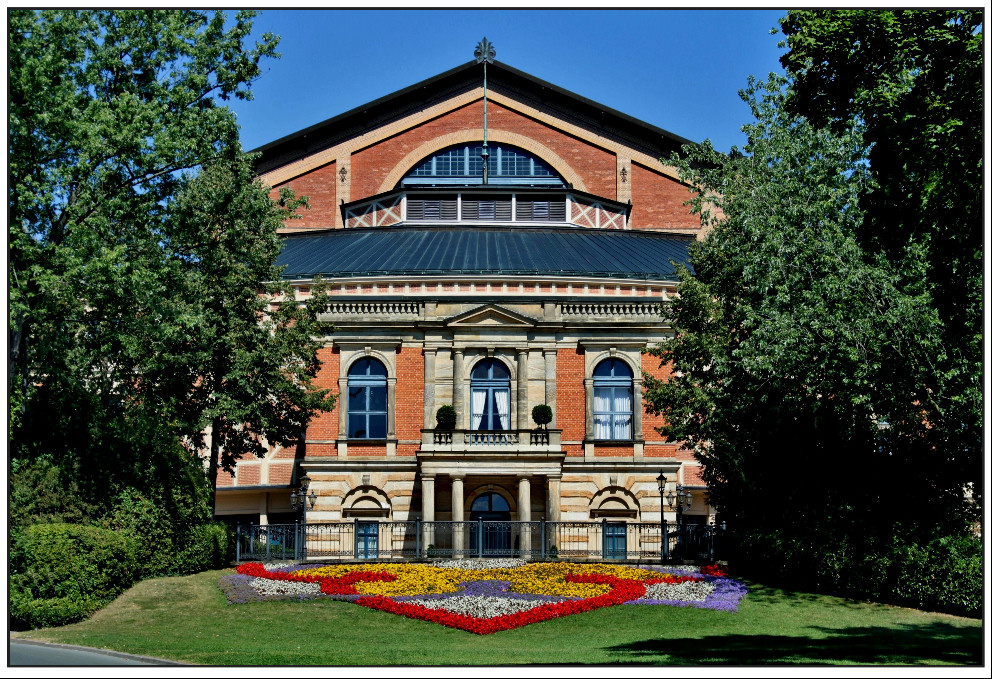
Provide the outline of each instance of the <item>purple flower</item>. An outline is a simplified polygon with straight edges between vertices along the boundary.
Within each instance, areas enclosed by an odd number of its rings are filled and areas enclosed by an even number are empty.
[[[703,601],[687,601],[664,599],[650,599],[644,598],[626,602],[626,604],[653,605],[664,605],[686,607],[692,607],[733,612],[737,611],[739,603],[748,592],[747,587],[742,583],[730,578],[704,575],[702,577],[705,582],[715,584],[715,590]]]

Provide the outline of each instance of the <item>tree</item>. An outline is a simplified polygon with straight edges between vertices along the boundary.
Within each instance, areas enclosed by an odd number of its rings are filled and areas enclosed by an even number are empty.
[[[976,481],[981,458],[983,425],[981,387],[982,364],[983,158],[983,12],[979,10],[812,10],[790,11],[781,23],[788,51],[781,59],[793,81],[785,106],[791,111],[808,118],[814,125],[843,129],[856,121],[863,126],[874,189],[858,196],[865,218],[856,235],[859,245],[882,256],[898,270],[900,290],[929,292],[941,324],[940,339],[933,352],[934,371],[925,385],[930,395],[927,436],[944,463],[963,470],[963,481]],[[975,496],[979,503],[984,489],[975,482]]]
[[[790,83],[773,75],[767,87],[752,81],[744,93],[756,120],[745,127],[748,145],[725,156],[708,145],[686,148],[687,158],[675,159],[683,179],[698,192],[691,206],[713,229],[691,252],[692,271],[683,268],[679,296],[670,306],[676,337],[651,351],[673,366],[674,376],[668,383],[646,378],[647,408],[666,417],[665,434],[692,447],[704,467],[711,501],[740,537],[738,564],[797,574],[807,585],[836,586],[845,555],[873,553],[899,539],[928,541],[935,528],[960,533],[973,516],[964,500],[965,482],[977,470],[934,466],[933,385],[943,326],[927,288],[905,289],[906,267],[864,250],[857,239],[865,218],[860,198],[874,188],[861,128],[856,122],[835,132],[786,111]],[[925,266],[914,259],[918,277]]]
[[[311,285],[307,304],[297,302],[292,287],[280,282],[280,269],[274,264],[283,242],[276,231],[305,203],[284,190],[278,203],[272,201],[265,187],[255,180],[250,160],[240,156],[232,161],[214,161],[180,190],[170,218],[171,228],[166,248],[180,266],[188,317],[193,320],[191,332],[175,338],[176,342],[165,354],[166,360],[155,369],[164,379],[183,374],[183,410],[189,413],[186,439],[194,449],[204,449],[204,433],[209,426],[209,477],[215,485],[218,468],[232,473],[237,460],[246,455],[263,456],[269,445],[295,444],[303,440],[307,424],[315,413],[332,409],[336,399],[327,389],[317,389],[313,382],[320,365],[315,338],[328,330],[319,323],[318,314],[327,306],[321,281]]]
[[[298,203],[288,194],[277,207],[253,178],[239,145],[236,118],[219,103],[232,97],[250,98],[250,83],[260,75],[259,60],[275,55],[276,37],[266,34],[253,47],[245,44],[254,14],[180,10],[48,11],[12,10],[9,15],[10,60],[9,335],[10,450],[13,458],[42,461],[103,513],[131,491],[169,503],[205,506],[204,473],[189,449],[201,446],[204,426],[214,424],[216,465],[228,469],[234,456],[258,451],[260,436],[278,443],[300,435],[314,409],[332,405],[325,393],[313,389],[315,306],[270,298],[281,291],[265,282],[280,279],[272,263],[278,251],[277,220]]]

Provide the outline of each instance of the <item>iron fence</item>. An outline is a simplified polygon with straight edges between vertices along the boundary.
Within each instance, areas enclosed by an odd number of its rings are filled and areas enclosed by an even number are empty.
[[[236,526],[236,557],[238,561],[302,560],[409,560],[465,558],[522,558],[530,560],[646,560],[679,563],[686,562],[713,562],[722,558],[725,526],[663,523],[639,523],[619,521],[432,521],[394,521],[356,520],[349,522]]]

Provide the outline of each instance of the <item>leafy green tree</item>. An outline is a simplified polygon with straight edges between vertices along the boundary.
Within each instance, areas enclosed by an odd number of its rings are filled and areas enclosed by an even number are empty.
[[[719,154],[707,142],[676,160],[683,178],[698,192],[691,206],[713,230],[691,250],[692,271],[683,270],[679,297],[671,304],[675,338],[651,350],[676,371],[669,382],[646,379],[648,409],[666,416],[665,434],[692,447],[704,467],[712,503],[737,532],[740,562],[797,574],[808,584],[837,585],[837,558],[881,550],[895,538],[928,541],[935,526],[959,533],[971,517],[962,496],[974,470],[934,464],[932,427],[934,356],[940,346],[942,324],[927,288],[903,289],[904,268],[863,250],[857,238],[865,218],[860,197],[874,188],[859,125],[832,132],[786,111],[787,81],[773,76],[766,87],[753,81],[742,95],[750,105],[756,121],[744,128],[749,140],[742,153]],[[925,269],[917,258],[918,276]]]
[[[277,206],[254,180],[240,150],[235,115],[220,103],[232,97],[248,98],[262,58],[275,56],[277,38],[265,33],[258,44],[246,45],[254,12],[225,13],[194,10],[14,11],[9,12],[9,277],[10,303],[9,336],[10,450],[24,479],[42,473],[94,504],[91,511],[109,516],[124,497],[164,503],[180,525],[209,520],[208,486],[200,461],[190,453],[204,444],[203,428],[214,425],[213,467],[230,468],[235,456],[258,451],[262,438],[277,443],[299,435],[312,409],[332,405],[325,393],[313,390],[315,317],[320,295],[309,305],[257,296],[280,293],[265,282],[280,279],[272,264],[278,250],[277,220],[300,203],[287,194]]]
[[[311,287],[307,303],[297,302],[292,287],[279,281],[281,271],[274,263],[283,243],[277,231],[304,203],[285,190],[277,203],[255,178],[250,160],[241,156],[232,161],[213,161],[180,190],[171,215],[167,248],[180,265],[188,307],[184,316],[194,320],[189,333],[174,337],[175,343],[155,372],[165,378],[184,375],[182,407],[193,424],[186,433],[192,448],[209,448],[209,478],[215,482],[218,468],[231,473],[238,459],[247,455],[263,456],[269,445],[294,444],[302,440],[307,424],[317,411],[333,409],[335,398],[327,389],[317,389],[313,383],[320,365],[314,338],[327,332],[317,316],[326,306],[326,296],[319,280]],[[205,445],[204,431],[209,431],[209,446]]]
[[[817,125],[842,131],[855,122],[863,126],[874,189],[858,196],[865,217],[856,234],[860,246],[881,255],[898,271],[900,290],[929,292],[941,325],[939,342],[932,348],[934,369],[927,379],[928,440],[943,464],[965,470],[963,481],[976,478],[982,451],[982,268],[984,179],[983,174],[983,14],[982,10],[923,9],[915,10],[791,10],[781,23],[788,50],[781,60],[793,80],[786,107]],[[977,482],[973,490],[979,502],[983,491]]]

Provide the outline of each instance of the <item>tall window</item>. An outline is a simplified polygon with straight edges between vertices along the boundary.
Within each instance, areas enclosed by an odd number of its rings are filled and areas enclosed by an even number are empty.
[[[600,440],[632,440],[633,402],[633,377],[631,369],[621,360],[609,358],[599,363],[593,373],[594,398],[593,409],[595,439]]]
[[[510,377],[507,368],[499,361],[492,359],[485,359],[474,368],[471,375],[471,409],[473,430],[509,430]]]
[[[385,439],[387,431],[387,387],[385,366],[379,361],[371,358],[362,358],[352,365],[348,372],[348,437],[352,439]]]

